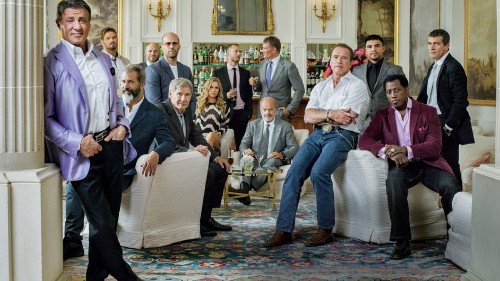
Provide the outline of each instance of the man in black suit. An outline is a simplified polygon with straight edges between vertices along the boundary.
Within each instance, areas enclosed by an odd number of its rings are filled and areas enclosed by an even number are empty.
[[[190,68],[187,66],[177,61],[178,54],[180,47],[179,37],[175,33],[169,32],[164,35],[162,39],[162,49],[164,54],[163,58],[146,68],[147,80],[145,88],[145,96],[151,103],[155,105],[168,99],[169,86],[171,81],[181,77],[189,80],[194,84],[194,79]],[[191,96],[190,107],[192,112],[195,113],[196,103],[196,96],[193,91]]]
[[[146,161],[142,164],[141,173],[146,176],[154,175],[158,164],[160,164],[174,152],[175,146],[174,139],[167,123],[165,114],[159,109],[144,99],[144,86],[146,82],[145,72],[140,66],[131,64],[124,69],[121,80],[123,102],[126,106],[124,110],[125,116],[130,122],[130,129],[132,134],[130,141],[137,152],[137,157],[132,161],[124,165],[123,172],[123,189],[128,188],[132,182],[134,176],[137,172],[135,166],[138,158],[144,154],[148,154]],[[65,237],[63,241],[63,255],[64,259],[74,257],[83,256],[83,247],[81,243],[81,233],[84,227],[84,213],[79,199],[70,183],[67,183],[66,208]],[[158,146],[148,153],[152,143],[156,139]]]
[[[151,43],[146,47],[145,54],[145,58],[146,60],[139,64],[144,70],[147,66],[148,66],[159,60],[160,56],[160,48],[158,44],[156,43]]]
[[[248,82],[250,77],[250,72],[238,65],[242,54],[242,48],[237,44],[230,44],[227,48],[228,61],[226,66],[219,68],[214,72],[214,76],[218,78],[221,82],[224,95],[224,99],[228,105],[232,108],[232,114],[229,125],[234,131],[236,147],[239,148],[242,139],[244,135],[248,123],[252,116],[252,95],[253,95],[251,86]]]
[[[230,166],[227,160],[219,156],[206,141],[201,132],[195,124],[192,112],[189,105],[193,89],[192,83],[188,79],[182,78],[176,78],[170,83],[169,90],[169,99],[165,102],[156,105],[163,110],[167,116],[167,121],[170,127],[176,143],[175,152],[184,152],[189,150],[190,145],[194,146],[194,151],[198,151],[205,156],[210,153],[210,159],[207,176],[202,209],[200,220],[200,234],[203,236],[214,236],[218,234],[214,231],[230,231],[233,227],[220,224],[211,217],[212,209],[220,207],[223,191],[228,174]]]
[[[430,67],[427,75],[424,79],[417,101],[427,104],[436,108],[442,125],[442,150],[441,154],[451,167],[461,186],[462,181],[459,163],[459,144],[465,144],[474,143],[474,140],[469,113],[467,111],[468,102],[467,79],[463,66],[449,53],[450,41],[450,36],[444,29],[437,29],[430,32],[428,38],[428,48],[430,56],[436,61]]]

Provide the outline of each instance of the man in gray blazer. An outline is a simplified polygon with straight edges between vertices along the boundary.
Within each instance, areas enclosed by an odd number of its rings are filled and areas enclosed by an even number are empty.
[[[240,152],[245,155],[253,156],[257,158],[262,157],[261,163],[261,167],[279,167],[287,163],[297,152],[299,147],[295,137],[292,125],[285,121],[275,118],[278,108],[275,99],[269,97],[265,97],[260,100],[260,106],[261,118],[252,121],[248,125],[240,146]],[[247,193],[252,189],[259,190],[265,183],[268,177],[264,176],[242,177],[240,184],[240,190],[232,190],[242,193]],[[247,205],[251,204],[250,197],[244,197],[239,199],[241,203]]]
[[[248,81],[255,91],[261,91],[260,98],[269,97],[274,98],[277,102],[279,111],[277,116],[285,120],[289,120],[289,117],[295,113],[301,101],[305,91],[303,82],[296,66],[293,62],[286,60],[280,56],[281,42],[276,36],[268,36],[263,41],[263,51],[265,60],[260,63],[259,70],[259,77],[251,77]],[[291,91],[292,86],[295,93],[292,99]],[[260,112],[258,110],[258,118]]]
[[[148,101],[156,105],[161,102],[164,102],[168,99],[169,87],[171,81],[177,78],[185,78],[189,80],[194,84],[193,76],[190,68],[187,66],[177,61],[177,58],[180,47],[179,38],[175,33],[169,32],[164,35],[162,39],[162,49],[164,54],[163,58],[146,68],[146,73],[147,81],[145,89],[145,95]],[[194,90],[193,91],[189,105],[193,113],[195,112],[196,104],[196,96]]]
[[[368,93],[370,96],[370,106],[363,130],[369,125],[371,118],[377,110],[388,106],[388,102],[384,88],[383,82],[386,76],[394,74],[398,74],[405,75],[401,66],[395,65],[385,61],[383,56],[385,49],[384,41],[382,37],[373,33],[365,39],[365,52],[369,60],[365,63],[353,69],[353,74],[364,82],[367,86]]]

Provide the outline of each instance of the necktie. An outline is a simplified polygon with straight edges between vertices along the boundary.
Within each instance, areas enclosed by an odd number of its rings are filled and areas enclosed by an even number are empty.
[[[367,73],[367,80],[370,91],[373,93],[375,85],[377,80],[377,76],[376,65],[374,64],[373,63],[370,67],[369,71]]]
[[[233,89],[237,89],[237,79],[236,68],[232,68],[233,72]]]
[[[272,67],[273,62],[269,60],[266,72],[266,82],[267,88],[269,88],[271,83]]]
[[[265,157],[262,158],[265,159],[267,158],[269,142],[269,126],[271,126],[267,123],[266,123],[259,151],[257,152]]]
[[[186,137],[186,127],[184,118],[183,114],[179,114],[178,116],[180,121],[180,123],[183,131],[184,141]]]

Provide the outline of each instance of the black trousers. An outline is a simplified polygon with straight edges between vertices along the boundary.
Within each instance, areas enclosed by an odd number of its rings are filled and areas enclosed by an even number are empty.
[[[248,122],[251,117],[249,118],[245,110],[241,109],[242,110],[235,110],[233,111],[229,125],[230,128],[234,130],[235,142],[236,146],[236,150],[239,150],[239,147],[244,136]]]
[[[386,190],[391,224],[390,241],[403,240],[411,240],[411,232],[409,218],[409,209],[407,197],[408,195],[408,189],[421,182],[428,188],[440,194],[441,198],[441,202],[446,215],[452,211],[452,201],[455,194],[460,191],[460,187],[454,175],[448,172],[428,165],[422,162],[410,162],[408,165],[398,169],[394,164],[390,164],[386,184]]]
[[[209,164],[206,182],[204,194],[203,203],[200,221],[201,223],[208,221],[211,217],[212,209],[220,207],[224,188],[225,184],[228,174],[225,169],[215,162],[211,161]]]
[[[442,149],[441,154],[450,166],[456,177],[459,184],[462,188],[462,183],[460,167],[459,162],[459,143],[456,136],[456,131],[452,131],[450,136],[447,135],[443,128],[442,130]],[[440,118],[442,126],[444,128],[445,121],[444,116],[441,115]]]
[[[81,202],[90,225],[89,236],[88,265],[86,275],[86,280],[103,280],[110,274],[118,280],[138,280],[138,278],[133,272],[130,267],[123,258],[123,253],[116,234],[117,222],[121,203],[123,175],[123,141],[100,142],[103,149],[101,152],[90,158],[90,166],[88,174],[84,179],[77,181],[72,181],[71,183]]]

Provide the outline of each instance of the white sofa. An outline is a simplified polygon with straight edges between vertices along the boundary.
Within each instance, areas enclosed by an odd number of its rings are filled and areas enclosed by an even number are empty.
[[[209,158],[203,156],[197,152],[174,153],[158,166],[155,176],[146,177],[138,173],[134,178],[130,188],[123,192],[117,231],[119,241],[122,246],[136,249],[158,247],[186,240],[200,238],[200,217]],[[136,169],[140,172],[140,166],[147,155],[142,155],[137,162]]]
[[[473,201],[472,182],[472,177],[474,166],[480,164],[477,160],[475,165],[469,166],[480,156],[489,153],[491,158],[489,163],[494,162],[495,146],[495,138],[492,136],[486,136],[482,135],[482,130],[478,127],[474,127],[474,133],[475,143],[460,147],[460,162],[465,166],[462,172],[462,179],[464,188],[464,192],[460,192],[456,194],[453,200],[453,212],[448,216],[450,227],[448,234],[448,241],[445,252],[445,257],[467,271],[470,265],[471,257],[472,208]]]
[[[359,239],[367,242],[380,243],[389,243],[391,224],[389,214],[386,194],[387,162],[380,158],[375,157],[371,152],[360,150],[353,150],[348,153],[347,159],[336,170],[332,175],[335,199],[335,225],[334,232],[340,235]],[[410,209],[410,222],[412,234],[412,239],[416,240],[442,237],[446,236],[446,219],[444,213],[438,202],[438,194],[419,184],[409,190],[408,201]]]

